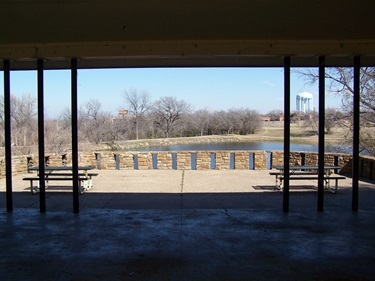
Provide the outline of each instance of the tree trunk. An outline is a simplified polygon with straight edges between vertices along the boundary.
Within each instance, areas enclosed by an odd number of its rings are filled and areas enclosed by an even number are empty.
[[[139,131],[138,124],[138,120],[136,120],[136,140],[140,139],[139,138]]]

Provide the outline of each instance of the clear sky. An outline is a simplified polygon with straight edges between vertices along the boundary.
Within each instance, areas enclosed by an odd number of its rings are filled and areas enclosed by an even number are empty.
[[[227,110],[233,108],[249,108],[265,114],[272,110],[277,109],[283,110],[283,68],[142,68],[140,69],[110,69],[78,70],[78,88],[79,104],[83,104],[91,99],[96,99],[101,102],[103,110],[108,111],[115,115],[119,109],[126,109],[123,95],[125,90],[135,89],[148,92],[154,101],[163,96],[172,96],[190,103],[194,110],[206,108],[210,110]],[[58,116],[63,110],[70,107],[70,95],[71,91],[69,70],[45,70],[44,75],[44,86],[46,115],[52,117]],[[11,93],[18,96],[28,93],[37,97],[37,71],[11,71]],[[298,93],[305,92],[310,92],[314,98],[313,104],[316,109],[318,108],[318,85],[306,85],[306,81],[292,71],[291,80],[291,111],[295,110],[295,98]],[[326,107],[340,107],[340,100],[333,95],[326,94]],[[0,92],[3,96],[3,72],[0,72]]]

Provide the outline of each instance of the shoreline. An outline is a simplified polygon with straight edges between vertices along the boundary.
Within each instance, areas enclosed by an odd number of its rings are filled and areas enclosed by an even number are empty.
[[[237,135],[219,136],[216,135],[212,136],[187,137],[177,138],[150,139],[133,140],[123,141],[111,143],[104,143],[108,148],[101,148],[104,150],[112,150],[110,151],[121,150],[161,146],[181,145],[186,144],[197,144],[220,143],[235,143],[258,142],[283,142],[283,138],[273,137],[265,137],[267,136],[260,137],[256,135],[251,135],[247,136]],[[295,138],[291,138],[291,143],[296,144],[310,144],[312,145],[317,144],[317,141],[307,140],[309,139]]]

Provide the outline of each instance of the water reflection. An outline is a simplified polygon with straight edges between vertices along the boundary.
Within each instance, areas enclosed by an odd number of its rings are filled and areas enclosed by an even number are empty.
[[[143,148],[129,149],[135,151],[206,151],[229,150],[262,150],[266,151],[277,150],[283,150],[284,146],[282,142],[240,142],[238,143],[205,143],[189,144],[185,144],[165,146],[155,146]],[[291,151],[295,151],[318,152],[318,146],[309,144],[291,144]]]

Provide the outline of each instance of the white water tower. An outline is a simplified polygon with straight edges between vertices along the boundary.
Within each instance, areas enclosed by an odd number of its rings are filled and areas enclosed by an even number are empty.
[[[296,110],[297,112],[306,113],[313,110],[313,95],[310,93],[306,92],[302,92],[302,93],[297,94],[296,99]]]

